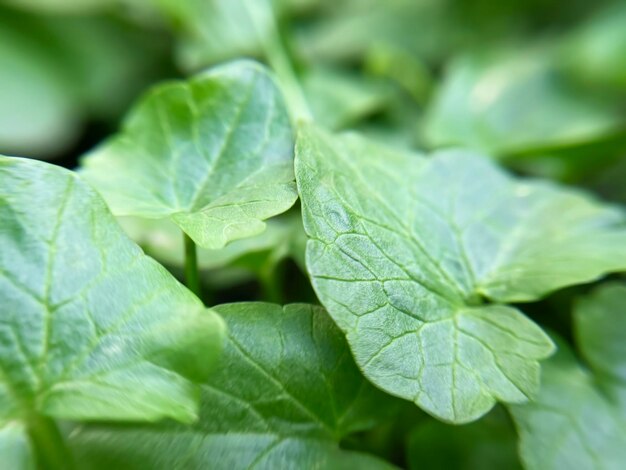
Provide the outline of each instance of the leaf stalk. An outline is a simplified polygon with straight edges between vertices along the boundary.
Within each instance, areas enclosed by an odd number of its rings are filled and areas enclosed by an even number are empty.
[[[280,36],[273,8],[268,0],[244,0],[251,17],[252,22],[256,30],[258,38],[262,45],[266,60],[277,76],[286,99],[293,120],[296,124],[302,121],[311,122],[313,118],[311,111],[288,54]]]
[[[35,415],[28,420],[28,433],[36,451],[38,467],[47,470],[74,470],[76,467],[71,453],[65,442],[64,438],[55,421],[51,418],[39,415]]]
[[[199,279],[199,272],[197,254],[197,248],[195,242],[183,231],[185,255],[185,281],[188,288],[201,299],[201,291]]]

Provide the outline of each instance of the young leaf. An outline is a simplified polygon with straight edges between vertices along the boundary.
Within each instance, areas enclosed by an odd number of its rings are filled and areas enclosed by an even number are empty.
[[[214,309],[223,316],[229,328],[229,336],[219,369],[203,384],[203,402],[200,420],[190,428],[172,424],[153,425],[146,427],[85,427],[74,434],[73,446],[81,461],[96,468],[111,468],[121,464],[128,469],[206,468],[234,470],[250,468],[331,468],[335,469],[390,468],[388,464],[362,453],[341,450],[337,442],[349,433],[369,428],[387,412],[385,405],[389,398],[368,384],[356,368],[341,333],[321,308],[300,304],[283,307],[262,303],[240,303],[219,306]]]
[[[303,127],[296,144],[296,175],[302,200],[304,225],[308,235],[307,264],[315,290],[335,321],[346,334],[356,361],[370,380],[392,394],[407,398],[441,419],[458,423],[472,421],[488,411],[496,401],[523,402],[539,387],[539,360],[551,355],[553,344],[540,328],[513,307],[481,304],[481,297],[497,302],[531,301],[557,288],[594,279],[606,272],[626,268],[626,216],[617,209],[602,206],[584,194],[541,182],[517,181],[495,167],[488,159],[460,149],[440,152],[428,158],[384,148],[355,135],[333,136],[311,127]]]
[[[560,341],[558,354],[545,363],[542,369],[542,385],[538,396],[529,404],[510,406],[520,437],[520,452],[525,468],[529,470],[544,470],[568,468],[572,470],[597,469],[621,469],[626,461],[626,422],[614,403],[598,388],[594,377],[577,363],[572,353],[564,343]],[[626,341],[626,337],[621,337],[620,342]]]
[[[186,422],[192,421],[197,417],[198,389],[194,383],[205,378],[216,359],[224,332],[224,323],[166,271],[126,237],[96,192],[69,171],[33,160],[0,157],[0,301],[2,308],[0,331],[0,446],[17,436],[20,421],[27,426],[38,416],[72,420],[133,420],[154,421],[166,417]]]
[[[83,174],[101,193],[116,215],[132,215],[149,218],[170,218],[200,246],[212,249],[220,248],[230,241],[258,234],[266,228],[263,220],[283,212],[293,205],[297,197],[293,174],[292,140],[289,120],[282,97],[273,80],[261,66],[247,61],[239,61],[210,70],[187,81],[163,85],[150,92],[131,113],[119,135],[83,159]]]

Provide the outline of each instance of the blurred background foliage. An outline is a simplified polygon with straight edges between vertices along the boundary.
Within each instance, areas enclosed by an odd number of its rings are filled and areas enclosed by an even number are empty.
[[[540,0],[273,0],[278,30],[316,120],[333,130],[354,129],[398,147],[426,150],[448,146],[463,146],[481,150],[520,174],[548,178],[590,189],[606,200],[626,204],[626,1]],[[244,56],[267,61],[265,45],[275,26],[253,7],[255,0],[0,0],[0,153],[47,160],[74,169],[80,156],[114,132],[131,104],[150,84],[187,75],[220,62]],[[270,221],[265,234],[233,243],[221,251],[199,251],[207,304],[236,300],[261,299],[279,302],[316,301],[304,272],[304,238],[298,208]],[[471,426],[455,427],[436,422],[410,405],[386,425],[345,444],[348,448],[364,447],[409,468],[421,468],[425,458],[432,468],[517,468],[511,419],[500,408]],[[125,230],[152,255],[178,275],[182,272],[182,239],[177,229],[164,223],[121,218]],[[524,306],[524,310],[565,337],[571,337],[571,302],[590,287],[574,287],[555,294],[540,302]]]
[[[626,2],[535,0],[499,2],[484,0],[273,0],[279,29],[316,119],[332,129],[355,128],[398,145],[424,149],[461,144],[483,150],[518,170],[571,182],[605,181],[602,172],[617,163],[624,147],[626,84]],[[243,56],[265,60],[263,43],[273,27],[244,0],[1,0],[0,5],[0,152],[67,162],[69,166],[75,158],[115,129],[121,116],[138,94],[153,82],[186,75],[225,60]]]

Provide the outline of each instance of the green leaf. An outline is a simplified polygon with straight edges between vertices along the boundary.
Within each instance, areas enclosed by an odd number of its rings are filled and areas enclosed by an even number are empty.
[[[216,68],[185,81],[165,84],[151,91],[130,114],[120,134],[83,159],[83,175],[101,192],[115,215],[132,215],[149,218],[170,218],[200,246],[212,249],[220,248],[230,241],[259,234],[266,228],[263,220],[283,212],[293,205],[297,197],[293,174],[292,138],[288,117],[282,97],[273,80],[262,66],[246,61],[240,61]]]
[[[575,333],[579,349],[596,376],[596,380],[605,393],[611,397],[618,407],[626,426],[626,283],[611,283],[603,286],[577,304],[574,314],[574,321]]]
[[[391,468],[387,464],[365,454],[341,450],[338,445],[340,439],[350,433],[369,428],[387,413],[387,397],[365,381],[354,364],[342,334],[321,308],[300,304],[283,306],[261,303],[241,303],[219,306],[214,309],[223,316],[230,330],[220,368],[203,385],[203,402],[200,421],[190,427],[168,424],[145,427],[85,427],[74,434],[73,446],[79,459],[88,468],[110,468],[119,464],[128,469],[206,468],[235,470],[249,468],[275,469],[280,468]]]
[[[598,387],[593,375],[577,363],[572,353],[564,342],[558,342],[559,350],[556,356],[545,363],[542,369],[542,387],[537,397],[530,403],[510,407],[517,426],[520,440],[520,455],[526,469],[531,470],[569,469],[573,470],[596,469],[621,469],[626,459],[626,422],[617,410],[615,405]],[[626,341],[626,337],[621,337],[620,342]]]
[[[11,4],[17,7],[42,13],[68,14],[83,13],[91,13],[103,10],[115,2],[112,0],[5,0],[5,3]]]
[[[21,423],[14,421],[8,422],[0,422],[0,454],[2,457],[2,462],[5,467],[15,470],[34,470],[36,469],[33,449],[29,441],[25,426]]]
[[[463,46],[462,40],[466,38],[467,27],[455,17],[458,5],[453,9],[444,2],[436,2],[408,0],[395,0],[391,3],[374,0],[345,0],[334,4],[326,2],[324,14],[318,20],[296,31],[297,47],[309,60],[320,62],[342,62],[353,63],[364,57],[371,48],[383,44],[405,49],[422,58],[437,59],[445,55],[449,50]],[[419,31],[419,41],[415,36],[415,31]]]
[[[203,284],[211,290],[217,291],[255,280],[281,282],[275,275],[275,269],[284,261],[289,258],[296,262],[302,273],[306,272],[304,257],[306,240],[300,212],[293,210],[267,221],[267,229],[259,235],[235,241],[218,250],[197,249],[198,264]],[[129,236],[143,248],[145,252],[169,268],[178,269],[184,267],[184,252],[183,241],[179,227],[169,220],[152,220],[133,217],[120,217],[118,221]]]
[[[560,46],[564,68],[582,82],[604,91],[616,91],[616,99],[623,99],[622,93],[626,88],[626,56],[623,52],[626,47],[626,29],[624,25],[626,21],[626,5],[622,2],[614,2],[607,5],[596,12],[578,28],[568,35]]]
[[[417,425],[413,431],[409,434],[407,444],[407,461],[409,470],[430,469],[439,469],[472,470],[480,468],[505,469],[521,469],[517,454],[516,443],[517,437],[511,421],[502,408],[495,408],[492,412],[478,421],[464,426],[454,426],[431,419]]]
[[[221,61],[244,56],[258,56],[261,51],[261,38],[267,34],[269,26],[264,23],[257,26],[258,18],[253,18],[253,13],[247,7],[243,0],[213,0],[209,2],[202,0],[189,0],[185,2],[179,2],[175,0],[158,0],[160,7],[166,14],[182,24],[184,29],[183,33],[179,38],[178,56],[184,68],[188,70],[196,70],[201,67]]]
[[[532,301],[560,287],[592,280],[610,271],[626,268],[626,217],[620,209],[602,206],[583,193],[536,181],[517,181],[477,154],[460,150],[441,151],[428,158],[379,146],[353,134],[334,136],[311,127],[303,127],[296,144],[296,174],[302,202],[305,229],[308,235],[307,264],[317,295],[346,335],[356,361],[369,379],[388,392],[414,401],[423,409],[444,420],[458,423],[472,421],[488,411],[496,401],[523,402],[539,388],[539,362],[553,351],[552,343],[539,327],[514,308],[497,304],[481,304],[481,297],[497,302]]]
[[[389,89],[380,82],[344,72],[340,69],[326,68],[315,68],[305,74],[302,80],[302,85],[317,121],[332,129],[341,129],[354,122],[364,118],[384,108],[389,97]]]
[[[52,157],[67,148],[76,139],[80,117],[80,111],[71,87],[66,78],[63,67],[52,57],[49,50],[43,47],[36,33],[41,34],[42,25],[18,17],[19,22],[5,11],[0,10],[0,68],[12,72],[0,74],[0,147],[2,151],[45,158]]]
[[[167,417],[186,422],[192,422],[197,416],[198,387],[193,383],[204,379],[212,367],[220,349],[224,330],[223,322],[165,270],[125,236],[97,193],[69,171],[33,160],[0,157],[0,304],[3,308],[0,323],[0,425],[4,443],[9,435],[15,439],[18,423],[30,424],[38,416],[70,420],[131,420],[154,421]]]
[[[234,241],[223,248],[215,250],[198,249],[198,265],[201,270],[210,270],[222,268],[236,263],[247,255],[255,253],[266,253],[278,261],[288,256],[300,257],[299,254],[293,253],[296,240],[303,231],[301,217],[299,212],[293,212],[276,217],[269,220],[265,231],[256,236]],[[132,217],[120,217],[119,222],[128,235],[145,250],[147,254],[167,265],[179,267],[184,266],[184,255],[183,240],[178,227],[169,220],[151,220]],[[250,265],[251,270],[257,267]]]
[[[56,15],[46,16],[19,12],[0,6],[0,69],[13,71],[0,77],[0,151],[39,158],[53,158],[61,156],[72,146],[83,131],[83,121],[102,121],[116,119],[142,89],[162,72],[164,38],[154,32],[138,30],[120,19],[107,16]]]
[[[614,131],[621,126],[621,120],[615,109],[589,98],[588,94],[573,89],[554,67],[555,58],[544,49],[531,49],[514,53],[509,50],[493,51],[460,57],[451,63],[441,86],[427,114],[424,130],[429,143],[434,146],[451,145],[462,145],[493,153],[498,156],[543,149],[547,147],[569,145],[597,139]]]

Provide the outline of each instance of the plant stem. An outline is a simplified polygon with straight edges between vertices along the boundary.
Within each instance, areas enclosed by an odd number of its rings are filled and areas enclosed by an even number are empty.
[[[244,0],[249,11],[251,19],[263,48],[264,53],[267,61],[276,74],[279,80],[293,119],[296,124],[301,121],[313,121],[312,114],[293,67],[280,36],[272,6],[268,0]]]
[[[199,280],[199,274],[197,256],[197,248],[195,243],[187,234],[183,232],[185,252],[185,279],[187,287],[199,297],[201,297],[201,292]]]
[[[259,281],[261,288],[263,300],[268,302],[280,304],[284,303],[282,287],[284,277],[285,265],[284,261],[279,263],[272,263],[269,267],[262,269],[259,275]]]
[[[42,416],[33,416],[28,422],[28,432],[36,450],[39,467],[48,470],[71,470],[75,469],[73,458],[55,421],[50,418]]]

